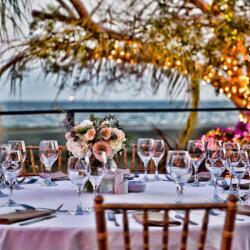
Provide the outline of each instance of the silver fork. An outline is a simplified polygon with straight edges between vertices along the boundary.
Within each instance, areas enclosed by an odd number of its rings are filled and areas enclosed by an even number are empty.
[[[117,222],[115,214],[113,211],[108,211],[108,220],[114,222],[115,226],[119,226],[121,225]]]

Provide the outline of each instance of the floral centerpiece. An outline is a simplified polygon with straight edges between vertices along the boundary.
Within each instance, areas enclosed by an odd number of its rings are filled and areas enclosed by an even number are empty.
[[[213,129],[207,132],[206,134],[202,135],[202,139],[208,139],[221,140],[224,142],[228,142],[232,141],[233,142],[237,142],[241,144],[241,145],[250,143],[250,123],[238,122],[234,128],[233,127],[223,128],[219,128]]]
[[[98,118],[93,116],[90,117],[90,120],[85,120],[79,123],[74,126],[67,126],[68,131],[65,135],[66,140],[67,140],[66,144],[67,150],[75,156],[79,158],[85,157],[87,155],[91,155],[92,161],[103,161],[103,158],[100,152],[105,152],[107,157],[108,158],[112,158],[118,152],[123,149],[123,146],[126,140],[125,134],[118,120],[115,115],[107,115],[102,118]]]

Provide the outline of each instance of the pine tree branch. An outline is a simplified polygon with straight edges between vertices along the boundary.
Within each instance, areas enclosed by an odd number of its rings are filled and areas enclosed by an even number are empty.
[[[186,0],[186,2],[189,2],[193,4],[203,12],[206,13],[209,11],[209,4],[208,4],[203,0]]]
[[[75,14],[74,13],[71,9],[64,1],[65,0],[56,0],[61,6],[63,8],[66,10],[70,17],[75,17]]]

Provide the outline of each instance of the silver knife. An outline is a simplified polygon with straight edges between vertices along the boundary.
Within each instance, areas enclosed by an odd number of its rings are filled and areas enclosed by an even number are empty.
[[[24,226],[39,222],[46,220],[47,220],[57,217],[56,215],[51,215],[43,217],[42,217],[35,219],[25,222],[19,224],[20,226]]]

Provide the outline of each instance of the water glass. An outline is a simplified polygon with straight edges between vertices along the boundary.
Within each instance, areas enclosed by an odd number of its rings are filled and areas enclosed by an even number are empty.
[[[216,144],[217,145],[210,146],[207,151],[208,158],[211,164],[207,164],[206,167],[210,172],[214,181],[214,188],[213,197],[209,200],[212,202],[224,202],[224,198],[223,200],[218,194],[218,179],[226,169],[226,167],[223,163],[223,160],[221,159],[225,159],[225,149],[221,148],[220,146]]]
[[[241,180],[245,175],[247,171],[247,165],[245,161],[246,160],[248,156],[246,151],[232,151],[229,157],[228,158],[229,161],[231,174],[237,179],[237,194],[239,198],[240,196],[240,182]]]
[[[2,192],[2,189],[6,187],[5,179],[2,168],[2,163],[4,159],[6,152],[11,149],[11,146],[8,144],[4,144],[0,145],[0,198],[6,197],[9,195],[6,195],[6,194]]]
[[[57,141],[53,140],[44,140],[40,142],[39,147],[39,153],[41,162],[44,164],[47,174],[47,178],[45,182],[45,185],[48,186],[53,186],[58,185],[54,182],[52,182],[51,177],[51,169],[53,165],[56,161],[58,157],[59,153],[59,149]]]
[[[137,152],[140,158],[143,162],[144,166],[144,178],[143,178],[146,182],[150,181],[150,180],[147,175],[147,170],[148,164],[151,159],[153,155],[154,145],[154,140],[150,138],[141,138],[138,140],[137,147]]]
[[[167,179],[172,179],[171,175],[172,173],[171,160],[172,162],[172,156],[176,155],[180,155],[181,157],[181,155],[185,156],[188,155],[188,152],[183,150],[169,150],[167,154],[166,165]]]
[[[2,160],[2,170],[5,177],[6,182],[8,186],[10,192],[9,194],[9,198],[7,204],[9,207],[17,206],[17,204],[13,199],[13,191],[16,180],[16,179],[22,168],[22,156],[21,151],[15,150],[8,150],[1,156]]]
[[[233,189],[233,174],[231,173],[229,161],[228,160],[230,155],[232,151],[238,151],[240,150],[240,146],[239,143],[233,142],[226,142],[228,143],[223,143],[223,148],[225,149],[226,153],[226,158],[227,158],[225,162],[223,163],[225,164],[230,175],[230,179],[229,190],[226,192],[229,194],[237,195],[237,191]]]
[[[242,151],[248,152],[247,153],[245,163],[247,165],[247,169],[249,177],[250,179],[250,144],[245,144],[244,146],[243,144]],[[249,185],[249,189],[248,191],[250,197],[250,183]]]
[[[160,161],[163,157],[165,153],[165,145],[163,140],[154,140],[153,153],[152,158],[154,162],[155,166],[155,170],[154,179],[152,180],[157,181],[161,180],[158,174],[158,166]]]
[[[190,178],[192,174],[192,166],[190,160],[190,158],[188,154],[182,154],[178,155],[174,154],[176,155],[172,155],[170,164],[171,166],[171,176],[174,181],[176,185],[176,192],[177,196],[176,203],[180,203],[182,202],[183,190],[184,186]]]
[[[204,142],[199,140],[189,140],[187,150],[190,156],[192,164],[194,168],[195,175],[194,176],[194,181],[192,184],[193,187],[199,187],[200,185],[198,178],[198,170],[201,164],[201,163],[205,157],[205,151]]]
[[[86,183],[89,178],[90,172],[89,159],[86,157],[81,159],[73,156],[70,156],[68,160],[68,170],[69,178],[74,185],[75,185],[78,196],[79,201],[74,211],[70,212],[74,215],[82,215],[90,212],[88,209],[83,209],[81,201],[83,191],[85,183]]]

